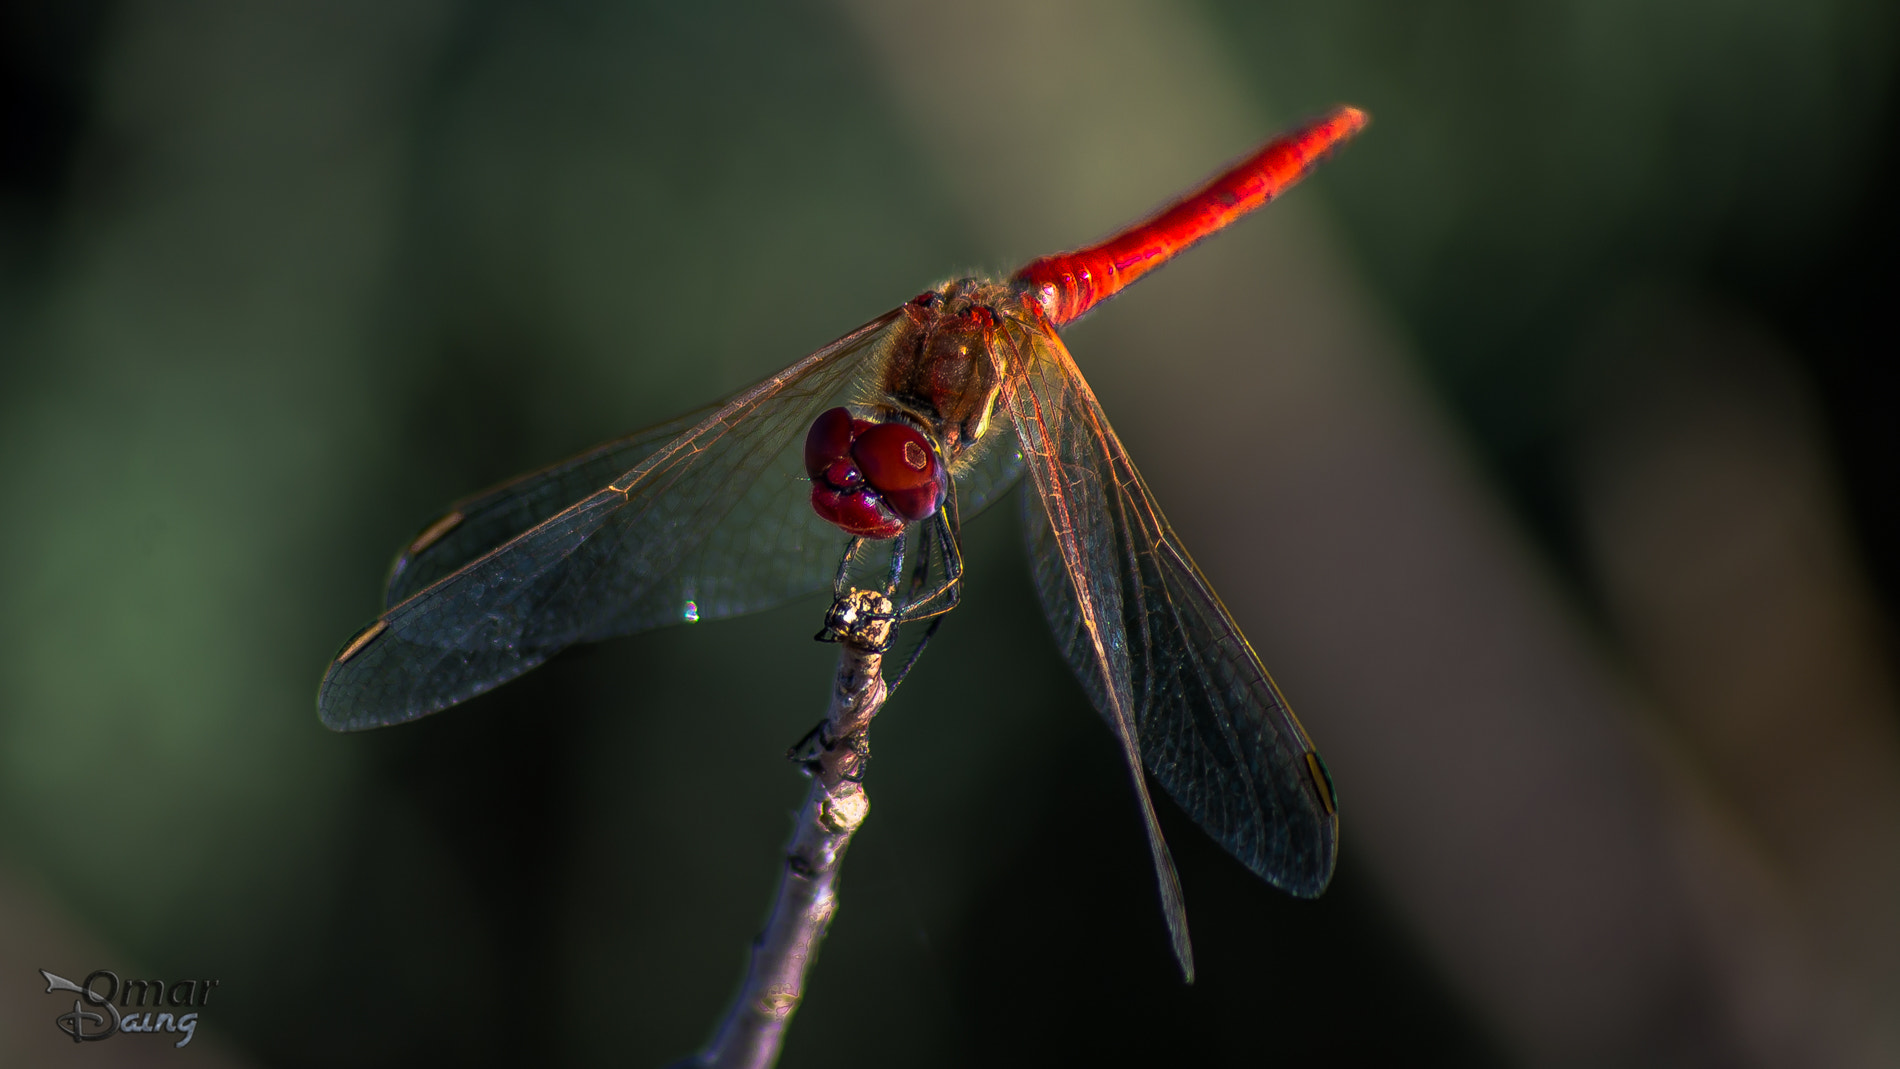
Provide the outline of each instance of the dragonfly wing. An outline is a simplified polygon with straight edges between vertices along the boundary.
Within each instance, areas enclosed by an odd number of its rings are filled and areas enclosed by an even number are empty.
[[[1025,506],[1032,519],[1039,516],[1043,535],[1032,534],[1037,585],[1059,645],[1122,747],[1141,808],[1173,949],[1189,983],[1193,977],[1192,950],[1178,876],[1157,820],[1142,769],[1134,674],[1124,623],[1123,545],[1118,531],[1105,521],[1116,498],[1101,443],[1094,440],[1083,400],[1090,392],[1081,378],[1044,354],[1051,344],[1066,357],[1058,338],[1011,330],[998,334],[999,343],[1016,345],[1016,373],[1005,392],[1030,481],[1024,494],[1033,490],[1041,506]]]
[[[1120,739],[1139,784],[1139,760],[1177,803],[1234,856],[1277,887],[1302,896],[1317,895],[1330,879],[1336,856],[1337,825],[1331,783],[1309,739],[1247,642],[1162,515],[1067,351],[1052,332],[1030,332],[1021,337],[1022,371],[1015,380],[1011,408],[1038,500],[1025,503],[1026,528],[1038,592],[1059,644],[1096,706]],[[1173,871],[1144,793],[1143,798],[1164,901],[1186,967],[1186,932]]]
[[[723,404],[714,404],[599,446],[547,468],[514,479],[453,504],[447,512],[426,526],[393,563],[387,585],[385,606],[392,607],[508,541],[547,520],[622,475],[717,411]],[[978,457],[954,469],[960,518],[969,519],[1001,498],[1022,476],[1022,461],[1012,427],[993,427]],[[817,542],[835,541],[834,528],[821,522],[812,526]],[[795,496],[799,530],[809,509],[802,489]],[[666,623],[678,618],[669,601]],[[705,560],[701,572],[715,568],[715,561]],[[701,618],[709,618],[702,604]]]
[[[333,729],[352,730],[402,722],[451,706],[519,675],[569,645],[687,619],[705,619],[761,609],[827,585],[846,539],[811,510],[798,446],[813,417],[850,393],[878,353],[892,316],[887,314],[724,403],[662,445],[648,449],[641,435],[624,440],[647,452],[632,468],[404,599],[344,648],[328,669],[319,693],[319,715]],[[473,500],[491,503],[492,529],[504,531],[549,508],[542,487],[566,488],[613,454],[611,446]]]
[[[980,454],[972,461],[961,463],[953,470],[958,512],[960,520],[968,520],[1002,498],[1022,477],[1024,464],[1014,428],[997,421],[986,434]]]
[[[715,404],[596,447],[582,454],[456,502],[449,511],[426,526],[392,564],[384,604],[391,608],[464,566],[568,508],[638,466],[653,453],[701,423],[722,405]]]

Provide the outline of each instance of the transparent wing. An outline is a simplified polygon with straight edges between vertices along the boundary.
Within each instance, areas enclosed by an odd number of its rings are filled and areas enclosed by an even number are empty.
[[[953,472],[959,521],[971,519],[1003,496],[1021,479],[1024,463],[1014,427],[994,422],[985,435],[978,455],[973,459],[957,465]]]
[[[428,525],[401,553],[391,568],[384,604],[391,608],[481,556],[543,522],[627,472],[723,407],[721,402],[596,447],[560,463],[514,479],[454,504],[449,511]],[[1012,427],[992,426],[977,456],[956,466],[954,484],[960,518],[969,519],[1000,499],[1022,476],[1022,460]]]
[[[724,403],[716,403],[625,437],[599,445],[582,454],[456,502],[449,511],[428,525],[404,550],[391,567],[384,606],[393,607],[470,562],[523,533],[612,482],[718,410]]]
[[[1037,500],[1025,502],[1026,528],[1038,592],[1057,640],[1092,701],[1121,741],[1139,792],[1176,952],[1191,978],[1191,955],[1176,877],[1139,771],[1142,764],[1189,815],[1238,859],[1271,883],[1296,895],[1316,896],[1330,880],[1336,856],[1337,826],[1331,783],[1311,742],[1237,627],[1160,512],[1068,353],[1051,331],[1018,326],[1019,371],[1010,384],[1009,403]]]
[[[341,651],[326,673],[319,694],[319,715],[332,729],[351,730],[397,723],[448,707],[513,678],[569,645],[688,619],[707,619],[763,609],[828,585],[847,538],[811,510],[799,444],[816,413],[857,394],[894,314],[868,324],[740,394],[660,443],[662,428],[630,437],[469,501],[460,520],[437,533],[435,524],[400,558],[390,584],[392,596],[411,591]],[[624,457],[633,466],[607,474]]]

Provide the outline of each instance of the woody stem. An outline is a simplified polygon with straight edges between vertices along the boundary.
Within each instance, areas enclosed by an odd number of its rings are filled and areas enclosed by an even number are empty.
[[[837,908],[836,882],[844,851],[868,814],[869,802],[860,782],[867,750],[863,741],[870,722],[888,693],[879,671],[892,626],[892,603],[880,592],[852,590],[838,597],[827,618],[826,631],[840,643],[839,663],[818,752],[808,765],[813,783],[795,822],[769,919],[753,943],[746,977],[708,1046],[674,1069],[767,1069],[776,1062],[789,1021],[802,1000],[806,978]]]

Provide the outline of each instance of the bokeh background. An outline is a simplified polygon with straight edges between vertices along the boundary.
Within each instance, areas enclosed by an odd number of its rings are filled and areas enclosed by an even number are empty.
[[[1343,854],[1333,889],[1313,903],[1279,896],[1167,811],[1203,975],[1178,983],[1119,757],[1042,629],[1009,506],[968,526],[969,595],[874,732],[873,815],[845,865],[842,910],[791,1033],[783,1065],[1158,1064],[1873,1066],[1900,1064],[1900,755],[1891,620],[1900,588],[1895,361],[1896,11],[1877,0],[1157,0],[433,3],[15,0],[0,9],[0,1052],[6,1065],[660,1065],[704,1040],[741,971],[803,783],[780,754],[820,714],[833,654],[810,641],[820,602],[583,648],[468,706],[404,728],[340,738],[317,725],[313,692],[327,657],[370,616],[392,551],[457,496],[746,385],[933,282],[1099,238],[1306,114],[1351,101],[1376,123],[1303,188],[1079,323],[1068,340],[1156,492],[1328,756],[1342,796]],[[56,1031],[38,968],[222,980],[190,1048],[125,1036],[78,1050]]]

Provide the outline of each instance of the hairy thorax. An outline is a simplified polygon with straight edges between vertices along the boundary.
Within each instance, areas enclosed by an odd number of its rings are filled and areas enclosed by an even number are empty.
[[[946,461],[955,468],[960,455],[983,439],[990,429],[1002,385],[1007,379],[1018,348],[1009,340],[1026,325],[1023,299],[1010,285],[962,278],[923,293],[906,303],[894,330],[874,406],[899,412],[935,439]]]

